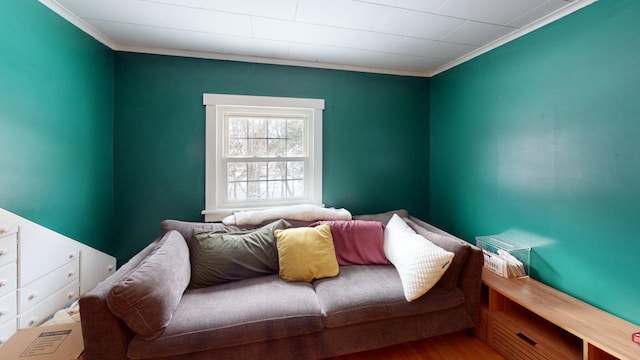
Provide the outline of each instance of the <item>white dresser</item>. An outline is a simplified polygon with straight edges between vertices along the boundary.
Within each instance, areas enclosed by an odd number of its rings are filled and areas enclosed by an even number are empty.
[[[19,329],[40,325],[54,313],[77,299],[115,271],[116,262],[115,258],[20,217],[0,208],[0,347],[14,333]]]
[[[17,233],[17,229],[10,229],[5,227],[0,229],[4,231],[0,235],[0,344],[2,344],[17,330]]]

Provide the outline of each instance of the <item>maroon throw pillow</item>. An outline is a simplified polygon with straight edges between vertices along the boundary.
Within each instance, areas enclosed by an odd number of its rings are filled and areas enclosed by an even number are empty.
[[[347,265],[390,264],[385,255],[383,246],[384,240],[384,225],[376,221],[353,220],[349,221],[319,221],[310,225],[315,226],[322,224],[329,224],[334,242],[334,246],[338,264],[342,266]]]

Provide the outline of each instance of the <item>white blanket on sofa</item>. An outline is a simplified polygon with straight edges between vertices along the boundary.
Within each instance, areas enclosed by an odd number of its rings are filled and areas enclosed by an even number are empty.
[[[257,225],[269,220],[285,219],[289,219],[305,221],[326,220],[351,220],[352,216],[350,212],[343,208],[339,209],[331,208],[326,208],[318,206],[306,204],[270,208],[261,210],[239,211],[224,218],[221,222],[226,225]]]

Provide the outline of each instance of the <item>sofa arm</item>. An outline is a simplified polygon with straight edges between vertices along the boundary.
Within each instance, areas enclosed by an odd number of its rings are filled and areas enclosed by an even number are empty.
[[[458,287],[463,291],[465,298],[465,306],[470,316],[476,325],[479,324],[481,295],[481,280],[484,258],[481,250],[477,247],[473,245],[470,245],[470,250],[466,261],[459,276]]]
[[[102,359],[127,360],[127,350],[129,342],[133,336],[133,332],[121,321],[111,313],[107,306],[105,299],[98,295],[89,293],[83,296],[80,300],[80,310],[84,345],[85,349],[84,352],[86,360],[98,360]]]
[[[126,324],[112,313],[107,304],[107,296],[114,285],[136,268],[138,264],[154,250],[159,238],[137,254],[113,274],[99,284],[93,289],[82,296],[79,301],[84,347],[84,355],[87,360],[128,360],[127,353],[128,345],[135,333],[128,328]]]
[[[481,277],[484,259],[481,249],[432,225],[411,216],[410,219],[421,227],[430,232],[454,238],[468,245],[468,252],[457,279],[457,287],[463,291],[465,298],[465,306],[472,320],[477,324],[479,323],[481,294]]]

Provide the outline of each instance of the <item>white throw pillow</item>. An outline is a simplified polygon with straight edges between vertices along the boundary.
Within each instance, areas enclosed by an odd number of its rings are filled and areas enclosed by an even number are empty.
[[[399,274],[402,284],[405,298],[410,302],[418,298],[430,290],[439,280],[449,267],[454,257],[454,253],[444,250],[418,234],[412,229],[398,216],[394,214],[384,230],[384,250],[388,259],[395,267]]]

